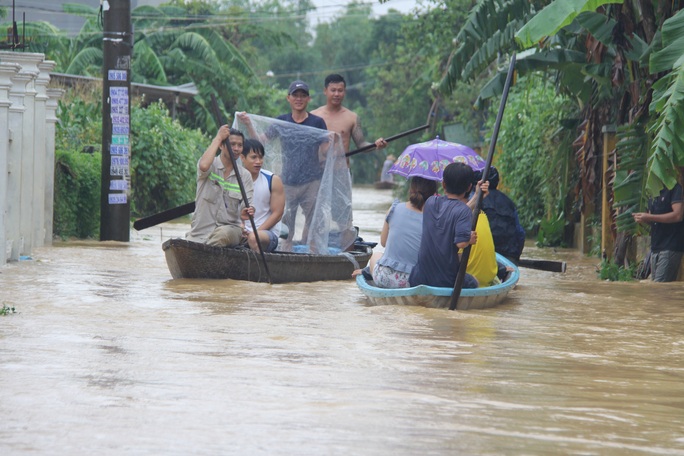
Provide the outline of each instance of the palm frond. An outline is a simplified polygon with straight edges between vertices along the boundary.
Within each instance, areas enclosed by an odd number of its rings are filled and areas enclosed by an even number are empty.
[[[651,54],[649,62],[649,69],[652,74],[672,70],[684,52],[684,9],[680,11],[664,22],[660,33],[654,41],[660,48]]]
[[[167,83],[167,77],[163,66],[156,53],[149,47],[145,41],[141,41],[134,45],[132,68],[132,73],[136,82],[150,83],[162,85]]]
[[[163,9],[148,5],[142,5],[134,9],[131,14],[131,21],[133,22],[136,33],[139,31],[143,33],[149,28],[157,29],[157,28],[171,25],[171,20],[167,15]]]
[[[645,169],[650,145],[648,136],[643,125],[639,122],[623,125],[618,128],[616,150],[617,161],[614,172],[614,179],[612,188],[613,194],[613,207],[617,213],[615,218],[617,231],[635,235],[639,227],[632,218],[632,213],[637,212],[644,208],[647,197],[645,192],[646,176]]]
[[[507,25],[504,29],[495,31],[492,36],[486,39],[480,46],[471,56],[462,71],[462,80],[467,81],[473,79],[489,66],[492,62],[496,60],[504,49],[508,50],[513,39],[514,34],[523,23],[521,20],[514,20]]]
[[[684,65],[681,65],[666,77],[660,79],[654,86],[654,95],[651,107],[658,115],[652,130],[655,136],[651,155],[648,161],[648,177],[647,184],[649,192],[654,195],[658,193],[663,187],[672,188],[677,181],[677,175],[676,166],[684,166],[684,144],[680,132],[684,130]]]
[[[98,8],[82,4],[76,3],[66,3],[62,5],[63,11],[70,14],[77,15],[83,17],[96,17],[98,12]]]
[[[72,59],[65,71],[69,74],[82,75],[92,75],[93,69],[95,67],[99,67],[100,73],[96,76],[101,76],[101,70],[103,62],[103,53],[101,48],[95,48],[91,47],[82,50]]]
[[[585,53],[561,48],[539,50],[532,50],[524,51],[516,57],[516,72],[521,76],[541,71],[561,70],[566,71],[574,67],[578,74],[586,63]],[[476,109],[481,109],[487,99],[501,95],[506,77],[507,67],[505,67],[494,75],[481,90],[474,104]]]
[[[650,55],[649,70],[653,73],[672,69],[670,73],[656,82],[653,86],[653,96],[650,106],[651,113],[656,115],[656,120],[651,131],[654,135],[651,155],[648,161],[647,187],[650,193],[656,195],[663,187],[672,188],[677,181],[677,173],[676,166],[684,166],[684,141],[681,136],[681,131],[684,131],[684,9],[664,22],[662,29],[662,49]]]
[[[588,32],[596,39],[607,46],[614,46],[619,44],[616,41],[616,28],[618,21],[604,14],[597,13],[593,11],[585,11],[577,16],[576,20],[578,24]],[[623,34],[618,35],[620,39],[627,39],[625,56],[629,59],[635,61],[640,61],[644,56],[648,54],[649,46],[637,33],[623,35]]]
[[[220,63],[218,56],[214,51],[209,43],[201,34],[193,32],[185,32],[179,36],[171,47],[177,47],[196,60],[200,61],[208,65],[218,67]]]
[[[516,40],[523,49],[527,49],[534,46],[547,37],[554,35],[561,29],[569,25],[580,13],[588,11],[596,11],[598,8],[607,4],[622,4],[624,0],[555,0],[544,8],[524,25],[515,35]]]
[[[229,41],[225,39],[214,29],[200,28],[195,31],[204,38],[216,55],[219,60],[230,65],[241,73],[249,76],[256,77],[251,67],[247,62],[241,52]]]
[[[471,9],[466,23],[455,39],[456,48],[449,58],[445,74],[439,84],[438,90],[444,94],[450,94],[458,81],[463,81],[474,77],[491,63],[492,59],[502,53],[507,53],[515,47],[512,40],[504,37],[512,37],[516,29],[526,21],[530,11],[530,2],[523,0],[481,0]],[[468,72],[464,74],[467,66]]]

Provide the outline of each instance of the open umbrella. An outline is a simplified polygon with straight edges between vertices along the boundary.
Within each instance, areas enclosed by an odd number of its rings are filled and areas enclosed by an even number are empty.
[[[481,171],[486,166],[486,161],[470,148],[460,144],[444,141],[437,137],[433,140],[408,146],[387,173],[402,175],[407,178],[416,176],[431,180],[441,181],[444,168],[452,162],[462,162],[467,164],[475,171]]]

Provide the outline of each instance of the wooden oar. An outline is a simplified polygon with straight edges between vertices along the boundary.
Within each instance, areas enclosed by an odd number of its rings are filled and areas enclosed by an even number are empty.
[[[195,201],[183,205],[149,216],[141,218],[135,221],[133,225],[134,228],[139,231],[180,217],[194,212],[195,208]]]
[[[423,130],[428,128],[430,124],[425,124],[425,125],[391,136],[385,139],[386,143],[412,134]],[[364,146],[353,151],[351,151],[345,154],[346,157],[371,150],[376,148],[375,144],[370,144],[365,146]]]
[[[511,58],[508,72],[491,140],[485,167],[482,173],[482,182],[486,181],[488,176],[495,149],[496,142],[502,119],[508,94],[510,87],[515,67],[516,56],[514,52]],[[467,245],[464,249],[460,260],[460,264],[451,298],[449,310],[454,310],[457,308],[458,300],[460,296],[471,249],[471,245]],[[482,192],[477,192],[475,208],[473,212],[473,217],[471,231],[475,231],[480,211],[482,199]]]
[[[533,269],[541,270],[549,272],[555,272],[562,273],[566,272],[567,264],[563,261],[546,260],[540,259],[520,258],[517,266]]]
[[[238,169],[238,164],[234,155],[228,139],[223,141],[224,146],[227,148],[240,190],[245,208],[250,206],[248,197],[244,187],[240,171]],[[257,243],[269,284],[272,283],[271,277],[264,251],[261,243],[253,215],[249,214],[249,218],[255,238]],[[223,121],[217,101],[213,93],[211,95],[212,109],[213,109],[216,122],[219,128],[223,125]]]

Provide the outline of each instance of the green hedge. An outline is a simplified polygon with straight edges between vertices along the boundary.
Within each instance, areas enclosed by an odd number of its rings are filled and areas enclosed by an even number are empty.
[[[131,157],[132,211],[135,215],[145,216],[184,204],[194,200],[196,187],[196,163],[210,142],[199,130],[189,130],[184,128],[177,122],[171,119],[165,106],[160,102],[143,109],[133,109],[131,117],[131,142],[132,146]]]
[[[53,229],[54,234],[63,238],[73,237],[82,238],[96,237],[99,233],[101,156],[98,152],[93,154],[68,151],[56,151],[55,164],[55,191]]]
[[[196,162],[210,141],[198,130],[189,130],[170,118],[166,107],[160,102],[144,108],[132,105],[131,120],[131,215],[137,218],[181,205],[194,200],[196,184],[195,176]],[[95,238],[99,237],[101,166],[101,135],[101,110],[95,95],[82,91],[67,94],[60,103],[59,122],[56,134],[55,209],[53,231],[59,237]]]

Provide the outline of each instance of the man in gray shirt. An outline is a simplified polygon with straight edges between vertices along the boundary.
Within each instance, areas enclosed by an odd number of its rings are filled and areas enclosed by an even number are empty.
[[[234,247],[244,242],[241,220],[248,220],[250,215],[254,215],[254,208],[245,206],[235,172],[239,172],[249,202],[253,199],[253,184],[251,176],[239,163],[237,159],[243,151],[244,137],[241,132],[223,125],[199,160],[197,166],[196,208],[191,221],[191,230],[185,235],[188,240],[217,246]],[[223,144],[228,139],[236,161],[238,166],[234,169],[228,150]],[[215,154],[220,148],[220,155]]]

